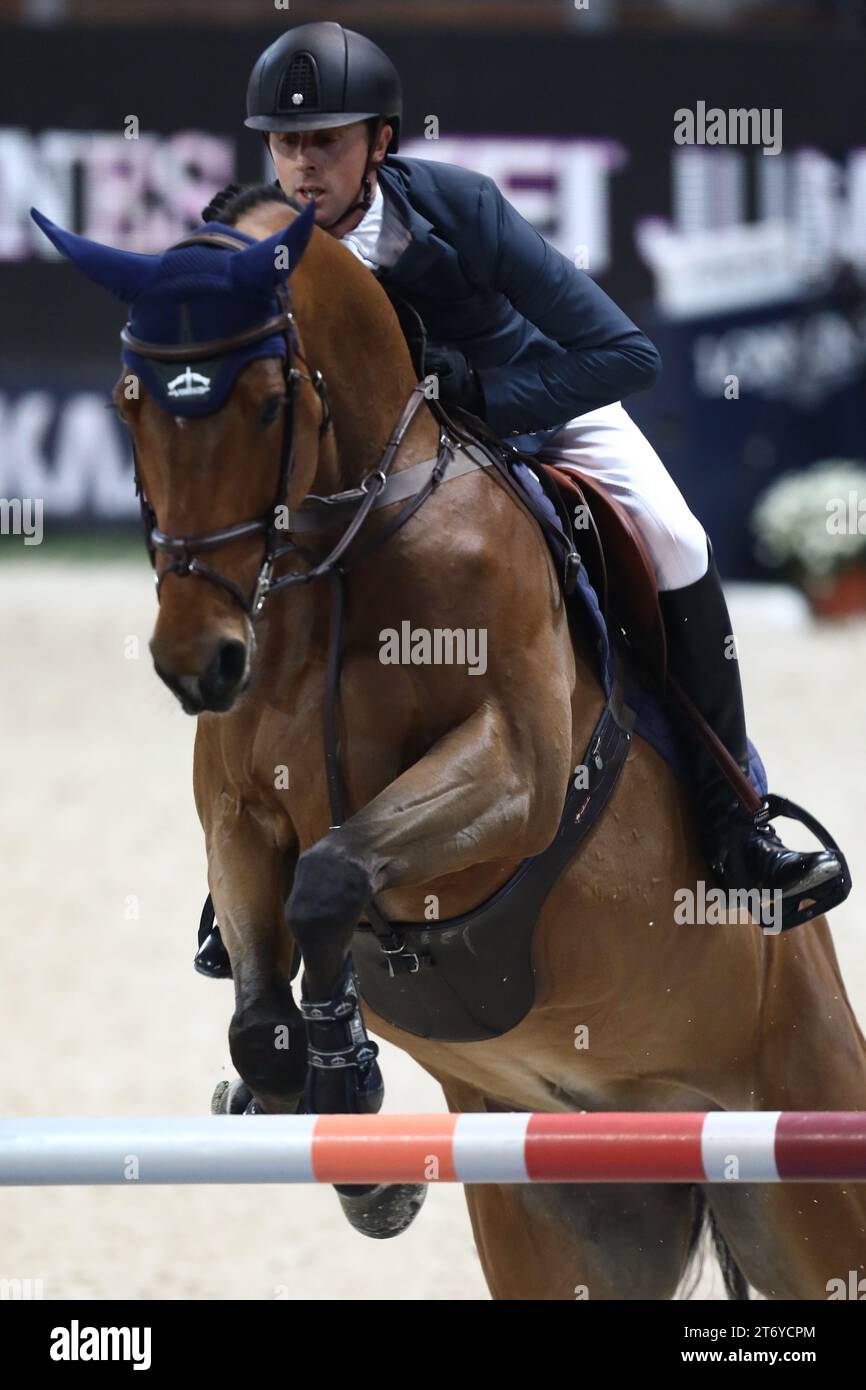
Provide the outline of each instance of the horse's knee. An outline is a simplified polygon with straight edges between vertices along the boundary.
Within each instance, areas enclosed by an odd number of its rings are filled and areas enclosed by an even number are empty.
[[[288,922],[309,969],[311,957],[318,953],[328,954],[335,950],[341,955],[348,945],[353,928],[371,896],[371,882],[369,872],[359,860],[333,845],[321,842],[300,856],[296,868],[292,892],[287,907]]]

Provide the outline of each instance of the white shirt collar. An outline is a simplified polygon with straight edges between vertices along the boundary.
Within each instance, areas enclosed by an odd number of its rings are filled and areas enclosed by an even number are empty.
[[[358,225],[340,239],[368,268],[376,272],[384,267],[392,267],[411,240],[411,234],[399,210],[392,201],[384,198],[381,182],[377,179],[375,190],[371,205]]]
[[[383,222],[384,200],[380,183],[377,179],[375,191],[371,205],[358,225],[339,239],[368,267],[373,270],[378,269],[380,262],[376,253]]]

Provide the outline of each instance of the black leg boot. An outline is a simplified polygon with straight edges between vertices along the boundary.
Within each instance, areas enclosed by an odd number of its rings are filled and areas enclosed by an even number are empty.
[[[848,872],[841,857],[831,850],[802,853],[787,849],[765,818],[748,812],[737,800],[719,766],[695,734],[680,721],[680,730],[688,751],[694,779],[702,843],[711,868],[723,889],[763,890],[766,895],[780,894],[782,903],[794,906],[800,898]],[[743,697],[730,617],[709,540],[707,574],[691,585],[659,594],[668,643],[669,669],[747,776],[749,765]]]
[[[303,1017],[308,1047],[308,1064],[304,1100],[305,1113],[378,1113],[384,1099],[384,1086],[377,1060],[378,1045],[368,1037],[362,1015],[358,984],[349,955],[333,997],[325,1001],[313,1002],[308,998],[306,976],[302,980],[300,1010]]]
[[[302,982],[301,1005],[308,1045],[308,1069],[301,1113],[377,1114],[384,1099],[384,1086],[378,1063],[378,1045],[368,1037],[363,1020],[358,985],[349,955],[332,997],[316,1003],[308,998],[305,978]],[[410,1183],[334,1184],[345,1215],[355,1229],[373,1239],[387,1239],[399,1234],[414,1220],[426,1198],[426,1184]]]

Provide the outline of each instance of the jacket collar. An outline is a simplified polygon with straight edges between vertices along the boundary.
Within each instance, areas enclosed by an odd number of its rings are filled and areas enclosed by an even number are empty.
[[[436,260],[445,244],[433,232],[433,224],[410,204],[404,192],[404,180],[397,171],[389,168],[386,161],[379,169],[378,176],[383,185],[383,195],[397,206],[410,232],[412,239],[393,266],[380,271],[378,277],[382,284],[399,290],[417,281]]]

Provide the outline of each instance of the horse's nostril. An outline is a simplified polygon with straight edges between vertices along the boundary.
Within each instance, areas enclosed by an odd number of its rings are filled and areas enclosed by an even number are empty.
[[[221,643],[216,656],[215,669],[215,678],[218,685],[224,688],[233,689],[240,681],[244,673],[246,662],[246,647],[242,642],[235,640],[228,640]]]

